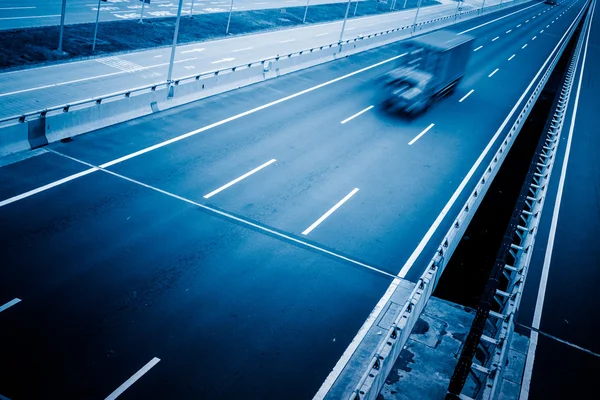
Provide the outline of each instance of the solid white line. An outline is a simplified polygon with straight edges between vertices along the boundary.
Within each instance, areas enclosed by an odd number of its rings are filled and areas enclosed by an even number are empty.
[[[494,37],[496,38],[492,39],[492,43],[493,42],[499,39],[499,37]]]
[[[533,7],[540,5],[542,3],[538,3],[533,5],[532,5],[520,10],[511,13],[493,20],[472,28],[468,29],[457,34],[457,35],[461,35],[489,24],[500,20],[513,15],[521,12]]]
[[[125,70],[121,70],[115,72],[73,80],[69,81],[50,84],[32,88],[24,89],[16,91],[4,93],[0,93],[0,97],[12,95],[44,89],[54,87],[62,86],[70,84],[75,83],[111,76],[128,73],[129,72]],[[169,65],[169,63],[162,63],[145,67],[135,72],[141,72],[146,70],[163,66]],[[175,61],[174,64],[186,62],[199,59],[196,57]]]
[[[335,83],[380,66],[391,62],[405,56],[407,53],[398,55],[339,77],[325,82],[293,94],[227,118],[173,138],[135,152],[108,162],[101,165],[100,168],[106,168],[138,156],[155,150],[203,132],[262,110],[287,101]],[[98,170],[98,168],[94,167],[82,173],[69,176],[60,180],[5,200],[0,202],[0,207],[23,199],[79,177]]]
[[[224,190],[259,171],[277,161],[276,159],[272,159],[265,163],[258,167],[257,167],[243,175],[235,179],[215,190],[203,196],[206,200],[207,199]]]
[[[154,366],[161,360],[155,356],[154,358],[138,371],[118,388],[104,400],[114,400],[139,379],[145,374]]]
[[[473,50],[475,52],[481,49],[482,47],[483,49],[483,45],[482,45],[478,47]]]
[[[347,201],[355,194],[360,190],[355,188],[336,204],[324,214],[310,226],[302,232],[303,235],[307,235],[319,225],[334,212]]]
[[[244,48],[231,51],[233,52],[239,52],[244,51],[251,50],[254,48],[252,47],[248,47]]]
[[[590,10],[591,14],[590,23],[589,23],[578,85],[577,88],[569,131],[561,173],[555,201],[549,234],[536,302],[532,324],[532,328],[539,329],[540,325],[552,256],[557,226],[569,159],[579,100],[585,66],[590,35],[596,3],[594,1],[594,6]],[[523,376],[523,381],[519,399],[524,400],[528,398],[535,357],[538,336],[537,332],[532,331],[526,361],[525,370]]]
[[[13,10],[30,9],[34,9],[37,7],[32,6],[29,6],[25,7],[1,7],[0,10]]]
[[[436,124],[432,123],[419,134],[408,143],[408,145],[412,145],[413,144],[426,133]]]
[[[506,30],[506,34],[510,33],[512,30],[508,30],[507,32]]]
[[[527,46],[527,44],[526,44],[522,46],[522,49],[525,49]]]
[[[495,69],[492,73],[488,75],[488,77],[492,77],[495,73],[499,71],[498,67],[497,69]]]
[[[341,124],[345,124],[347,122],[351,120],[368,111],[374,107],[375,106],[371,105],[370,106],[364,109],[348,118],[342,121],[341,120]]]
[[[512,56],[508,58],[509,61],[513,59],[515,56],[515,54],[512,55]]]
[[[21,302],[21,299],[17,298],[14,299],[8,302],[1,306],[0,307],[0,312],[4,311],[9,308],[18,303]]]
[[[50,15],[34,16],[30,16],[14,17],[10,17],[0,18],[0,20],[17,20],[24,19],[43,18],[47,18],[60,17],[61,15],[59,14],[57,15]]]
[[[471,90],[458,101],[461,103],[469,96],[475,91],[473,89]]]

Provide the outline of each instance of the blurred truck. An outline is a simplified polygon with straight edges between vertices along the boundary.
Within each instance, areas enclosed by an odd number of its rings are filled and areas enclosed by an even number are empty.
[[[399,112],[413,116],[423,112],[436,100],[453,92],[465,73],[467,63],[472,52],[473,37],[446,30],[442,30],[420,36],[408,41],[408,55],[400,59],[403,64],[388,72],[383,78],[384,106],[391,111]]]

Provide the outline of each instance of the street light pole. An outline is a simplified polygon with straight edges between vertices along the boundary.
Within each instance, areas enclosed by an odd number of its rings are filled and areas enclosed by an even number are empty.
[[[176,23],[173,41],[171,52],[169,67],[168,71],[167,82],[169,86],[169,96],[170,94],[170,90],[171,86],[172,76],[174,61],[177,42],[179,28],[182,8],[183,0],[179,0],[178,12],[177,13]]]
[[[341,44],[343,37],[344,32],[347,19],[349,11],[351,0],[348,0],[347,8],[345,13],[345,17],[343,23],[339,41],[340,45]]]
[[[194,0],[192,0],[191,4],[190,13],[190,19],[193,19],[193,14]]]
[[[357,0],[356,3],[354,11],[354,14],[352,15],[356,16],[357,8],[358,8],[359,0]]]
[[[305,23],[307,15],[308,8],[309,6],[309,1],[311,0],[307,0],[306,4],[305,11],[303,19],[303,23]]]
[[[97,35],[98,28],[99,22],[99,16],[101,5],[101,0],[98,0],[97,11],[95,26],[93,41],[93,46],[92,50],[93,52],[95,51]]]
[[[455,14],[455,18],[454,22],[456,23],[459,10],[461,0],[457,0],[457,5]]]
[[[58,52],[63,52],[63,38],[64,26],[66,10],[66,1],[68,0],[62,0],[61,21],[60,29],[59,40]]]
[[[403,9],[406,9],[407,0],[404,1]]]
[[[143,23],[143,18],[145,7],[146,0],[141,0],[142,4],[141,14],[140,17],[140,21],[138,22]]]
[[[234,3],[234,0],[231,0],[231,2],[229,14],[227,25],[226,32],[227,35],[229,32],[230,23],[232,11]]]
[[[416,24],[420,8],[422,0],[419,0],[418,3],[417,12],[416,10],[415,18],[413,24],[413,33],[415,32],[416,28]]]
[[[483,13],[483,9],[485,4],[485,0],[483,0],[481,9],[479,10],[481,11],[480,14]]]

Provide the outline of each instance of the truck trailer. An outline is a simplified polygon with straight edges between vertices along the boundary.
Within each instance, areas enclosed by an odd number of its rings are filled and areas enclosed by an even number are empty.
[[[415,115],[425,111],[433,102],[442,97],[453,92],[465,73],[467,63],[471,54],[474,37],[466,35],[459,35],[453,31],[442,30],[420,36],[408,41],[408,53],[406,57],[402,58],[403,64],[384,75],[385,106],[392,111],[400,112],[410,115]]]

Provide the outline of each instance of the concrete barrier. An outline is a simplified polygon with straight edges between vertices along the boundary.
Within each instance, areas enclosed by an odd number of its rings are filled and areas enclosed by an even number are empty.
[[[28,139],[28,124],[26,123],[15,122],[15,123],[0,128],[0,157],[8,155],[17,152],[30,149],[32,148]]]

